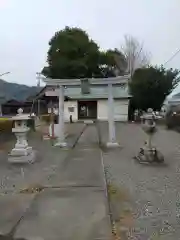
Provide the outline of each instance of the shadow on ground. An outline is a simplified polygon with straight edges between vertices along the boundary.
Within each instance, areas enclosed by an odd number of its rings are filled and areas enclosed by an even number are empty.
[[[18,238],[14,239],[13,237],[9,236],[5,235],[7,236],[0,235],[0,240],[27,240],[24,238]]]

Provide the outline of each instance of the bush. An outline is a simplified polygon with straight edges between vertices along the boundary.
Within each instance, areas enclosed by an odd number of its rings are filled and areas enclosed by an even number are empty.
[[[45,114],[47,115],[42,115],[40,116],[40,120],[49,124],[51,121],[51,115],[49,114]],[[56,125],[58,122],[58,116],[56,115],[53,116],[54,122]]]
[[[166,125],[169,129],[174,128],[180,127],[180,114],[179,113],[175,115],[173,115],[173,114],[166,117],[165,122],[166,120]]]
[[[0,122],[0,131],[7,131],[8,132],[12,130],[13,122],[11,119],[1,119]]]
[[[40,118],[41,121],[48,123],[50,123],[50,118],[51,118],[50,114],[44,114],[46,115],[41,115]]]
[[[36,119],[32,118],[28,120],[27,125],[29,128],[35,130],[35,120]]]
[[[10,119],[3,119],[5,120],[0,119],[0,131],[7,132],[11,132],[12,130],[13,124],[14,126],[14,121]],[[27,122],[27,126],[31,128],[31,129],[35,129],[34,124],[34,119],[29,119]]]

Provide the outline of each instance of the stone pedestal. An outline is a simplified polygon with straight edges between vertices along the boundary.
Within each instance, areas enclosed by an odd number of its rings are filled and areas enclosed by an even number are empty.
[[[14,148],[11,152],[8,157],[8,162],[13,163],[33,163],[35,160],[35,153],[32,149],[32,147],[26,147],[28,148],[20,149],[16,149]]]
[[[111,148],[115,148],[120,147],[119,143],[115,142],[107,142],[106,145],[106,147]]]
[[[13,148],[8,156],[8,162],[13,163],[30,163],[34,162],[35,158],[35,153],[32,148],[33,147],[28,146],[28,143],[26,137],[27,133],[29,130],[29,128],[27,126],[27,121],[29,118],[27,115],[23,114],[23,110],[19,108],[18,113],[15,117],[14,117],[11,119],[15,121],[15,125],[13,129],[12,127],[12,131],[15,135],[17,140],[14,148]]]
[[[106,147],[109,148],[113,148],[120,147],[120,146],[116,141],[115,123],[114,120],[114,104],[113,93],[113,89],[112,84],[108,84],[108,118],[109,134],[109,142],[106,143]]]
[[[68,147],[68,146],[67,142],[61,142],[59,141],[53,145],[59,147],[64,148]]]

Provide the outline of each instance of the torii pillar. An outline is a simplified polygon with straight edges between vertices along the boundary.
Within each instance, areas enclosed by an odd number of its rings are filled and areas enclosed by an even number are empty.
[[[91,86],[92,85],[106,85],[108,89],[108,114],[109,134],[109,140],[107,144],[107,147],[118,147],[119,145],[116,141],[115,127],[114,118],[114,108],[113,89],[113,85],[121,84],[124,83],[128,84],[127,83],[130,77],[131,76],[127,75],[125,76],[121,76],[109,78],[94,78],[88,79]],[[66,140],[65,142],[64,123],[64,86],[69,87],[77,86],[81,86],[81,80],[79,79],[52,79],[44,78],[42,79],[46,84],[47,85],[54,86],[58,86],[59,92],[58,97],[59,95],[59,133],[58,140],[55,146],[66,147],[67,145]]]
[[[119,145],[116,140],[115,124],[114,119],[114,103],[113,92],[113,88],[111,83],[109,83],[108,86],[108,117],[109,133],[109,141],[107,143],[107,147],[118,147]]]
[[[59,85],[59,113],[59,122],[58,120],[59,128],[58,126],[59,133],[58,137],[57,142],[55,145],[55,146],[66,147],[67,145],[67,143],[65,141],[64,120],[64,87],[63,85]]]

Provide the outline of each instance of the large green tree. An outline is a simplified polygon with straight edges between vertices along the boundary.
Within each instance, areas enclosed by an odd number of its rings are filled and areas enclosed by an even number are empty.
[[[151,67],[137,69],[135,72],[129,85],[130,87],[130,91],[132,95],[132,98],[131,102],[135,109],[136,108],[145,110],[150,107],[154,109],[155,110],[159,110],[161,107],[165,98],[172,90],[177,84],[179,80],[178,80],[177,76],[179,72],[177,69],[173,70],[174,69],[166,69],[162,66],[158,67],[149,66]]]
[[[78,78],[110,76],[115,76],[116,58],[121,56],[122,68],[124,63],[123,55],[115,50],[101,51],[98,46],[93,40],[89,38],[88,34],[80,28],[71,28],[67,27],[60,31],[56,32],[49,42],[49,48],[47,60],[48,66],[43,68],[42,72],[45,76],[53,78]]]

